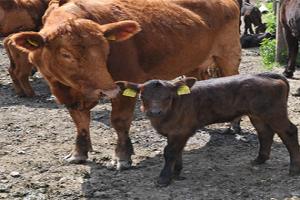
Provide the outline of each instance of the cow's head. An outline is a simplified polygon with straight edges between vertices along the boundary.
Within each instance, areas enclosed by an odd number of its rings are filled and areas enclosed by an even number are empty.
[[[6,36],[12,33],[27,30],[34,30],[36,27],[36,23],[26,9],[23,8],[17,5],[15,1],[9,0],[1,0],[0,3],[0,36]]]
[[[116,82],[120,87],[123,95],[125,96],[134,97],[136,93],[140,93],[141,98],[142,102],[141,110],[146,113],[147,116],[151,118],[156,117],[160,117],[164,116],[171,110],[174,99],[181,95],[185,95],[190,93],[190,88],[193,86],[197,79],[192,77],[188,77],[175,81],[151,80],[143,84],[138,84],[124,81],[120,81]]]
[[[70,20],[52,28],[46,27],[41,32],[26,32],[20,33],[14,38],[14,42],[18,48],[28,52],[30,62],[37,66],[39,70],[50,83],[55,81],[75,90],[87,98],[93,98],[101,93],[106,95],[112,98],[116,96],[118,92],[118,88],[108,71],[107,63],[107,59],[109,52],[109,47],[111,42],[120,42],[128,39],[140,31],[138,23],[134,21],[123,21],[102,25],[100,25],[90,20],[82,19]]]

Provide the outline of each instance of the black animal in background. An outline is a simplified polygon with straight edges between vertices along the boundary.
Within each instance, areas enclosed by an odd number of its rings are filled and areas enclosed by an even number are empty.
[[[247,2],[244,2],[241,9],[241,15],[244,16],[244,33],[245,35],[249,33],[252,34],[254,34],[254,32],[252,28],[252,23],[256,28],[255,27],[255,32],[256,34],[260,33],[264,33],[266,29],[266,24],[262,23],[261,15],[262,17],[262,15],[259,9],[255,6]]]

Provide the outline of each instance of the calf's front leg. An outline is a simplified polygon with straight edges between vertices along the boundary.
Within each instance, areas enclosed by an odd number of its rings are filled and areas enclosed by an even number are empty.
[[[187,136],[178,134],[179,135],[172,135],[168,136],[168,143],[164,150],[164,154],[165,164],[159,176],[157,183],[157,185],[163,187],[168,186],[171,182],[173,176],[177,177],[180,173],[182,168],[182,152],[185,145],[188,139],[188,137]]]

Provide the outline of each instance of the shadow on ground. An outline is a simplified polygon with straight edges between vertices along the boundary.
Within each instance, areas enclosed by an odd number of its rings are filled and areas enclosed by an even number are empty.
[[[299,186],[300,177],[291,177],[288,175],[289,157],[285,147],[282,143],[275,142],[272,147],[272,157],[267,163],[259,166],[251,166],[249,161],[255,158],[258,151],[258,143],[256,134],[250,133],[243,135],[229,135],[219,134],[223,130],[204,129],[204,131],[198,132],[195,136],[200,137],[203,132],[209,133],[209,139],[204,147],[184,152],[183,157],[184,168],[181,174],[187,179],[180,181],[174,181],[169,187],[163,188],[156,187],[154,183],[163,165],[163,158],[161,154],[143,159],[132,169],[120,172],[110,170],[105,167],[105,159],[96,160],[88,164],[90,168],[90,173],[86,176],[82,185],[83,194],[88,199],[160,199],[244,199],[267,199],[274,198],[282,199],[289,196],[299,195],[300,191],[300,187],[289,188],[288,185]]]

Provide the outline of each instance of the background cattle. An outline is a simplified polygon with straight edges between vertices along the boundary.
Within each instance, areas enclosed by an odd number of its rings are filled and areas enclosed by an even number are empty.
[[[284,75],[285,76],[289,78],[293,77],[293,76],[295,69],[297,55],[299,46],[298,48],[300,37],[300,12],[299,8],[300,4],[300,1],[296,0],[283,0],[283,1],[280,8],[280,19],[284,29],[285,34],[285,38],[288,46],[288,62],[283,73]],[[299,95],[300,94],[300,90],[298,90]]]
[[[255,47],[259,47],[263,39],[267,38],[274,39],[275,37],[276,36],[270,33],[260,33],[258,34],[243,34],[240,38],[240,40],[242,48],[248,48]]]
[[[256,27],[255,30],[255,32],[256,34],[265,32],[266,28],[266,26],[262,21],[261,17],[262,15],[259,9],[255,6],[250,3],[246,2],[244,2],[242,7],[241,10],[241,15],[244,16],[244,33],[245,35],[248,34],[248,30],[250,34],[253,34],[254,32],[252,28],[252,24]]]
[[[241,49],[239,39],[239,9],[236,0],[199,0],[195,1],[189,0],[156,1],[136,0],[123,1],[119,0],[102,1],[94,0],[87,1],[79,0],[74,2],[66,3],[49,14],[44,26],[39,32],[26,32],[17,34],[13,41],[19,48],[29,53],[30,62],[37,66],[44,78],[48,81],[51,91],[56,97],[59,103],[66,105],[77,127],[76,143],[73,152],[66,158],[70,162],[83,162],[88,158],[88,153],[92,148],[89,131],[90,117],[90,109],[96,105],[101,93],[114,98],[119,91],[119,89],[113,80],[123,80],[141,82],[154,78],[171,79],[179,75],[205,69],[210,66],[219,66],[222,77],[237,74],[240,61]],[[135,104],[135,99],[124,98],[120,95],[112,100],[111,123],[117,132],[118,136],[114,162],[118,169],[130,167],[133,148],[128,134]]]
[[[36,71],[35,70],[30,62],[29,63],[28,57],[28,53],[17,48],[15,46],[13,43],[13,39],[16,35],[12,34],[6,38],[5,39],[3,43],[7,53],[10,60],[10,62],[9,73],[11,77],[13,82],[13,86],[17,95],[22,97],[24,96],[31,97],[35,95],[34,91],[31,86],[28,79],[31,74]],[[36,20],[39,22],[42,20],[43,23],[45,20],[52,11],[67,1],[67,0],[63,1],[53,0],[49,0],[46,11],[45,11],[43,16],[38,16],[40,17]]]
[[[42,17],[44,13],[48,6],[49,0],[0,0],[0,36],[7,36],[12,33],[23,31],[38,30],[42,23]]]

